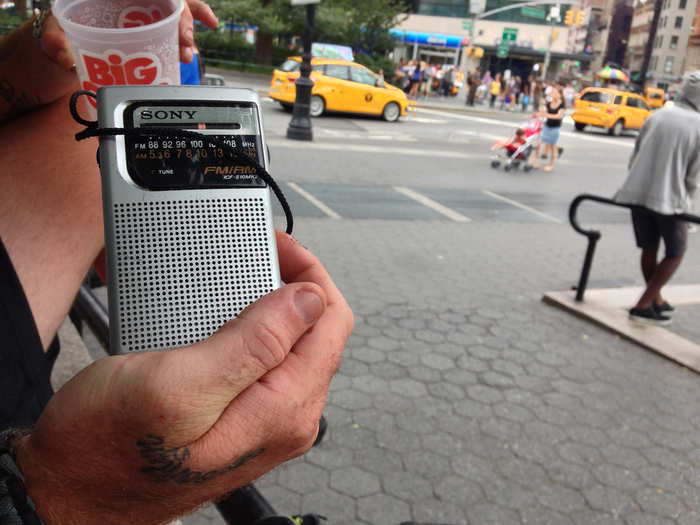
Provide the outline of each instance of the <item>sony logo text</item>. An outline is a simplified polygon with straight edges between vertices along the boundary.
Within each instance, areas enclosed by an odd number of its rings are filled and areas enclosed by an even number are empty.
[[[157,110],[145,109],[140,114],[140,118],[143,120],[149,120],[153,119],[162,120],[193,120],[197,110]]]

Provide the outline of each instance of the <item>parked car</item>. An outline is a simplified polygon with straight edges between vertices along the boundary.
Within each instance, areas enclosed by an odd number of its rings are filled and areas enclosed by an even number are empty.
[[[650,108],[654,109],[663,107],[665,100],[665,93],[663,89],[657,88],[647,87],[644,92],[645,100]]]
[[[583,131],[587,125],[606,128],[611,135],[619,136],[624,129],[640,129],[646,120],[652,113],[646,102],[642,96],[632,93],[609,88],[585,88],[574,101],[574,112],[572,116],[577,131]]]
[[[361,64],[345,60],[314,58],[311,63],[312,69],[311,78],[314,82],[310,105],[311,117],[318,117],[326,111],[332,111],[367,114],[380,116],[389,122],[393,122],[406,115],[409,108],[414,106],[415,102],[409,102],[404,91],[383,81],[383,79]],[[295,82],[299,78],[301,61],[300,57],[290,57],[278,68],[273,71],[269,95],[272,99],[278,101],[286,110],[291,110],[296,96]]]

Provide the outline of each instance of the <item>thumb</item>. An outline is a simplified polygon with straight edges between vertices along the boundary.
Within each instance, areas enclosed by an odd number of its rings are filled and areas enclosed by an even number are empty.
[[[50,14],[44,23],[42,32],[42,36],[40,44],[43,52],[54,62],[64,70],[68,71],[74,66],[74,59],[69,46],[67,38],[54,16]]]
[[[262,297],[221,328],[211,337],[194,345],[161,354],[163,360],[157,368],[166,372],[161,391],[172,404],[173,410],[189,430],[177,437],[190,441],[202,435],[215,423],[229,403],[244,390],[268,372],[282,363],[296,342],[321,316],[325,310],[327,302],[325,293],[321,287],[312,283],[297,283],[287,285]],[[186,414],[182,406],[192,407],[192,413]]]

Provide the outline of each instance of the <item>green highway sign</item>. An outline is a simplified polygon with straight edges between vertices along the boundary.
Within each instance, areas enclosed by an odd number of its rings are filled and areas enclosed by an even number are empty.
[[[470,20],[463,20],[462,23],[462,29],[465,30],[470,31],[472,28],[472,21]]]
[[[510,41],[515,42],[517,38],[518,29],[516,28],[509,28],[505,27],[503,30],[502,37],[502,41]]]
[[[509,50],[509,43],[506,41],[502,41],[500,45],[498,46],[497,51],[497,57],[502,58],[504,58],[508,56]]]
[[[546,15],[545,11],[540,9],[529,7],[521,7],[521,14],[528,17],[541,19],[545,19]]]

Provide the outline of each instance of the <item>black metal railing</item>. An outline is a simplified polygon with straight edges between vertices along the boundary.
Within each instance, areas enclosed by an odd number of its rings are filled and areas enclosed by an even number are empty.
[[[584,201],[588,200],[629,209],[635,208],[635,206],[618,202],[611,199],[590,194],[581,194],[575,198],[570,205],[569,210],[569,220],[574,230],[588,238],[588,244],[578,285],[576,289],[576,301],[581,302],[583,301],[597,243],[601,236],[600,231],[583,229],[578,222],[577,213],[579,205]],[[700,224],[700,217],[689,214],[679,214],[674,216],[681,220],[693,223]]]

